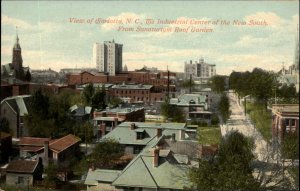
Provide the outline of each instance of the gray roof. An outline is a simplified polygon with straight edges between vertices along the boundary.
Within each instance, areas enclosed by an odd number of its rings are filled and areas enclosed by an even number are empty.
[[[116,108],[108,108],[104,110],[102,110],[102,112],[106,112],[117,113],[131,113],[129,112],[140,110],[145,108],[141,107],[120,107],[122,108],[118,107],[114,107]]]
[[[85,181],[84,184],[89,185],[97,185],[99,181],[100,182],[104,182],[111,183],[118,177],[121,172],[122,171],[114,170],[97,169],[95,170],[90,170],[88,173]]]
[[[180,140],[180,130],[185,130],[185,123],[152,123],[134,122],[136,128],[132,130],[131,131],[130,125],[131,127],[132,122],[123,122],[116,128],[109,133],[103,137],[103,139],[108,138],[117,140],[120,144],[131,145],[142,145],[146,146],[146,145],[150,144],[156,140],[156,129],[161,128],[163,133],[161,134],[171,136],[175,132],[176,140]],[[142,139],[137,140],[137,132],[144,132],[144,138]],[[187,137],[186,133],[185,135],[184,133],[185,137]]]
[[[31,95],[20,95],[22,96],[18,96],[8,97],[3,100],[2,99],[1,105],[5,103],[7,103],[13,110],[13,111],[17,113],[19,111],[20,116],[25,116],[23,115],[28,114],[28,109],[29,103],[31,99]]]
[[[170,104],[180,106],[187,106],[192,105],[199,106],[203,106],[205,105],[205,101],[206,97],[204,95],[198,94],[184,94],[178,97],[179,98],[174,98],[170,99]]]
[[[153,166],[154,157],[151,151],[147,153],[148,154],[144,153],[139,155],[123,170],[121,174],[112,184],[113,186],[130,187],[154,188],[171,189],[182,189],[191,185],[188,179],[189,166],[184,164],[180,164],[174,160],[173,156],[165,157],[159,157],[159,165],[156,167]]]
[[[91,113],[92,107],[88,106],[80,106],[74,105],[69,108],[70,112],[74,114],[75,116],[79,116],[88,115]]]
[[[148,90],[154,86],[151,85],[145,85],[141,84],[137,85],[126,84],[128,85],[122,84],[118,84],[120,85],[115,85],[111,88],[114,89],[137,89]]]

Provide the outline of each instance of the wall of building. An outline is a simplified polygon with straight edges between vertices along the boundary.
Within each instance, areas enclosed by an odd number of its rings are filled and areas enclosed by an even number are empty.
[[[14,185],[27,186],[29,183],[29,185],[33,185],[33,175],[29,174],[13,173],[10,173],[10,172],[6,174],[6,184],[9,185]],[[23,183],[19,183],[18,180],[19,182],[19,177],[23,177]]]

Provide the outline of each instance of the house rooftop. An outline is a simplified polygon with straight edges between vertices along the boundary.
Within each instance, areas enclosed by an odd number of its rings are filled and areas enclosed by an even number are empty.
[[[19,142],[18,145],[27,146],[25,145],[36,146],[44,146],[45,141],[49,141],[52,139],[48,138],[44,138],[32,137],[21,137]]]
[[[174,160],[168,159],[168,157],[159,157],[159,165],[156,167],[153,166],[154,156],[152,153],[148,155],[143,154],[139,155],[132,161],[127,166],[122,172],[120,176],[112,183],[113,186],[128,187],[154,188],[167,189],[183,189],[183,188],[191,185],[188,179],[187,175],[189,171],[188,165],[180,164]]]
[[[133,122],[135,123],[129,122],[123,122],[116,128],[115,128],[109,133],[102,138],[111,138],[116,140],[122,144],[143,145],[145,146],[149,144],[152,144],[152,142],[155,142],[157,136],[156,131],[158,129],[162,129],[162,135],[165,135],[170,136],[175,133],[176,140],[181,140],[181,136],[187,137],[187,136],[184,131],[185,129],[185,123],[153,123]],[[137,133],[143,133],[143,135],[142,139],[137,139]],[[131,129],[131,124],[134,124],[135,128]],[[181,135],[181,130],[183,130],[184,135]]]
[[[28,114],[28,108],[30,100],[31,95],[19,95],[21,96],[16,96],[8,97],[1,101],[1,106],[5,101],[14,111],[14,112],[18,113],[19,110],[20,117],[21,116],[25,116],[23,115]]]
[[[188,106],[192,105],[197,106],[203,106],[205,105],[205,101],[206,97],[204,95],[198,94],[184,94],[182,95],[181,95],[177,98],[172,98],[170,99],[170,103],[171,105],[184,106]]]
[[[115,170],[97,169],[95,170],[90,170],[88,173],[85,181],[84,184],[89,185],[97,185],[99,181],[100,182],[112,183],[119,175],[122,171],[116,170]]]
[[[138,90],[139,89],[144,90],[148,90],[152,88],[154,86],[152,85],[146,85],[140,84],[136,85],[126,84],[120,84],[112,86],[112,89],[134,89]]]
[[[55,151],[56,152],[60,152],[64,150],[81,141],[81,139],[71,134],[67,135],[61,138],[56,140],[49,144],[49,147],[50,149]]]
[[[8,172],[17,173],[33,173],[35,170],[38,164],[38,161],[21,160],[15,160],[17,161],[12,161],[9,163],[6,171]]]
[[[299,104],[273,104],[272,107],[272,111],[276,113],[278,112],[281,113],[297,113],[299,117]]]
[[[114,108],[107,108],[103,110],[101,110],[101,112],[114,113],[129,113],[133,111],[136,111],[144,109],[144,107],[116,107]]]

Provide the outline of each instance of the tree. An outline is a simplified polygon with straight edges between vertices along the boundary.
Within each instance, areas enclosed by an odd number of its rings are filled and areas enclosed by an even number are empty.
[[[91,105],[93,109],[105,109],[106,105],[106,95],[105,90],[101,89],[103,90],[99,90],[100,89],[96,90],[96,91],[92,97],[91,101]]]
[[[88,143],[92,142],[93,138],[93,125],[89,122],[86,122],[82,123],[76,123],[73,127],[73,133],[80,138],[84,142],[86,141]]]
[[[211,87],[214,92],[221,93],[225,91],[225,84],[226,86],[225,79],[226,81],[226,76],[225,76],[215,75],[217,76],[213,76],[210,80],[211,84]]]
[[[259,187],[259,183],[255,179],[252,174],[253,170],[250,164],[255,158],[252,152],[254,148],[254,141],[245,137],[240,133],[235,131],[222,139],[217,156],[208,161],[203,159],[199,159],[199,167],[191,169],[189,176],[192,183],[194,187],[198,190],[257,190]]]
[[[224,122],[226,122],[230,115],[230,110],[229,112],[230,105],[228,97],[227,98],[226,94],[222,94],[221,98],[218,105],[218,109],[221,115]]]
[[[108,104],[112,106],[110,107],[115,107],[122,103],[122,100],[119,98],[114,96],[110,96],[109,99],[109,103]]]
[[[31,74],[29,70],[28,69],[25,75],[25,81],[26,81],[30,82],[32,77],[31,78]]]
[[[171,119],[172,122],[185,122],[185,117],[183,112],[181,108],[180,108],[175,105],[173,105],[169,104],[169,102],[168,97],[163,104],[162,102],[161,108],[161,112],[163,116],[167,119]]]
[[[283,158],[286,159],[291,159],[292,161],[292,163],[295,159],[299,159],[299,138],[297,134],[298,133],[286,133],[284,137],[284,139],[281,144],[281,153]]]
[[[89,158],[89,160],[90,164],[97,168],[105,168],[110,169],[114,168],[117,164],[117,163],[120,158],[124,153],[123,147],[115,140],[111,139],[105,139],[103,140],[97,144],[93,151],[93,152]]]
[[[45,180],[46,187],[47,186],[51,186],[56,185],[56,184],[59,180],[58,181],[57,175],[59,168],[57,165],[51,163],[45,168],[45,172],[47,176],[46,176],[44,180]]]
[[[89,84],[85,87],[84,88],[82,92],[82,95],[86,105],[90,105],[92,100],[92,98],[95,92],[95,89],[92,83]]]

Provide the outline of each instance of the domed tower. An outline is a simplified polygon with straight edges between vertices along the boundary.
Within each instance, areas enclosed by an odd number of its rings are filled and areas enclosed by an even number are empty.
[[[24,79],[24,75],[23,62],[21,52],[21,48],[19,43],[18,32],[16,35],[16,41],[13,48],[12,65],[15,71],[15,77],[18,79],[22,80]]]

